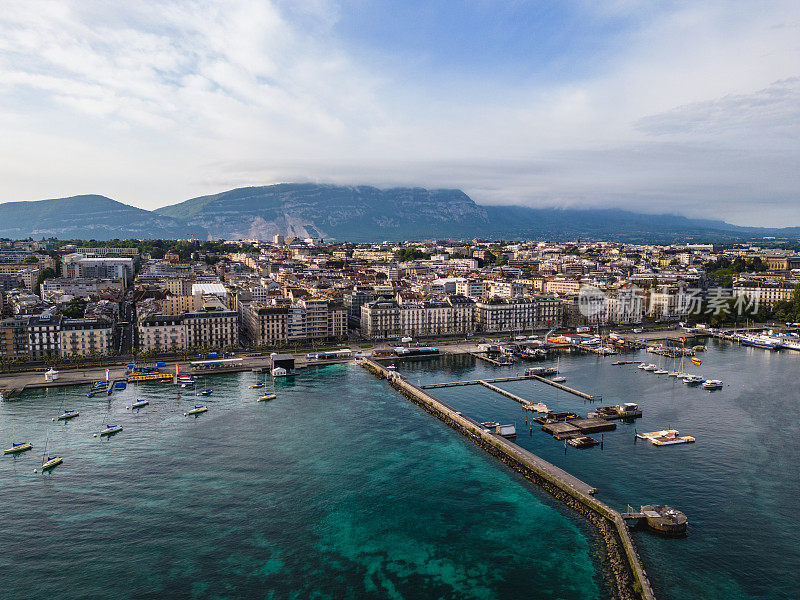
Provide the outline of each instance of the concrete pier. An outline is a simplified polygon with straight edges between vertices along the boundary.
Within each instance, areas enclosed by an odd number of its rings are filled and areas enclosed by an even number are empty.
[[[397,372],[390,371],[373,361],[364,358],[360,363],[377,376],[383,378],[410,400],[469,438],[474,442],[583,515],[596,527],[607,552],[611,577],[615,587],[615,598],[628,599],[656,600],[643,568],[626,523],[621,514],[594,497],[596,489],[565,471],[492,432],[484,430],[478,423],[407,380]]]
[[[595,396],[570,387],[557,382],[552,381],[540,375],[530,374],[529,375],[515,376],[477,380],[468,380],[426,384],[419,387],[422,389],[428,389],[474,385],[484,385],[488,383],[495,383],[524,380],[528,379],[539,381],[570,393],[587,400],[593,401],[602,399],[602,396]],[[501,391],[505,395],[509,395],[505,392]],[[498,387],[495,391],[499,391]]]
[[[509,398],[521,404],[526,407],[531,404],[531,402],[512,393],[502,389],[487,382],[488,381],[481,380],[479,383],[485,387],[493,391]]]
[[[587,400],[593,401],[598,399],[602,399],[602,396],[597,397],[595,396],[550,380],[544,377],[537,375],[530,375],[531,378],[542,382]]]
[[[427,389],[475,385],[482,385],[485,383],[498,383],[523,380],[529,379],[533,379],[533,375],[516,375],[518,376],[513,376],[497,378],[493,378],[470,380],[456,381],[426,384],[419,386],[422,389]]]

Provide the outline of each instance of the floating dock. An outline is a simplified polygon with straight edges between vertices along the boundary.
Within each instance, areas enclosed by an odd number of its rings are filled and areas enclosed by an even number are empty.
[[[596,396],[589,394],[554,381],[552,381],[544,377],[537,375],[531,375],[528,377],[547,384],[582,398],[588,400],[593,401],[602,399],[602,395],[596,397]]]
[[[624,568],[611,568],[612,581],[615,587],[615,596],[621,598],[642,598],[646,600],[655,600],[655,596],[638,555],[625,520],[620,513],[594,497],[596,489],[565,471],[496,434],[486,430],[478,423],[407,380],[397,372],[388,370],[372,360],[363,359],[360,364],[379,377],[386,379],[390,385],[399,391],[410,400],[469,438],[475,443],[513,468],[587,518],[597,529],[612,562]]]
[[[429,389],[461,386],[474,385],[482,385],[486,383],[498,383],[531,379],[535,378],[531,375],[516,375],[518,376],[513,376],[497,378],[492,378],[471,380],[455,381],[420,385],[420,389]]]
[[[509,398],[527,407],[532,403],[512,393],[502,389],[494,385],[483,380],[478,383],[491,390]]]
[[[474,385],[484,385],[488,383],[496,383],[525,380],[533,380],[542,382],[587,400],[593,401],[602,399],[602,395],[598,396],[593,395],[550,380],[545,377],[534,374],[522,375],[498,378],[456,381],[426,384],[419,386],[422,389],[430,389]]]

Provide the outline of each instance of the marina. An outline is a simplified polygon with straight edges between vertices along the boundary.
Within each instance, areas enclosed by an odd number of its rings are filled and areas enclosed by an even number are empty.
[[[704,598],[710,576],[726,591],[726,598],[770,600],[772,587],[760,584],[761,580],[780,581],[783,573],[737,542],[742,531],[730,531],[718,517],[721,503],[706,498],[713,493],[746,517],[745,534],[772,548],[781,548],[792,565],[791,537],[781,529],[781,514],[765,520],[773,499],[747,495],[754,477],[785,472],[793,456],[790,445],[764,433],[763,424],[742,415],[741,406],[756,414],[763,406],[753,402],[767,394],[777,398],[775,389],[761,389],[767,382],[791,385],[793,370],[781,371],[782,364],[791,367],[794,354],[767,353],[760,349],[710,341],[699,375],[707,369],[725,378],[725,387],[714,394],[714,419],[705,417],[704,395],[672,378],[651,377],[631,369],[607,369],[611,361],[589,354],[561,358],[561,367],[574,389],[601,389],[607,402],[586,412],[586,399],[524,376],[498,377],[505,369],[468,357],[438,357],[431,362],[397,361],[395,373],[423,386],[456,382],[460,385],[434,388],[440,401],[477,424],[511,425],[516,422],[514,444],[566,472],[596,491],[594,497],[617,511],[628,526],[654,528],[643,521],[646,506],[678,507],[687,520],[683,539],[670,541],[633,532],[634,542],[643,547],[645,562],[658,599]],[[76,390],[66,401],[83,415],[68,427],[56,428],[49,445],[64,461],[48,480],[90,479],[103,455],[93,456],[94,451],[117,457],[114,466],[129,453],[163,452],[155,441],[166,432],[177,437],[173,452],[188,443],[182,470],[190,471],[199,451],[210,443],[205,437],[197,448],[190,441],[222,416],[240,413],[247,418],[219,440],[240,435],[243,425],[260,413],[271,421],[253,433],[252,444],[275,427],[273,409],[290,408],[302,397],[327,421],[330,410],[347,409],[352,382],[335,390],[321,372],[307,382],[308,371],[302,377],[281,381],[281,400],[251,415],[244,407],[256,405],[252,390],[255,374],[221,375],[208,382],[214,389],[214,412],[175,431],[174,418],[193,406],[193,391],[136,383],[114,400],[108,422],[124,425],[125,431],[111,444],[98,444],[93,451],[79,440],[90,438],[107,409],[107,399],[86,399]],[[19,416],[1,421],[7,445],[16,437],[42,448],[45,431],[26,427],[33,416],[48,422],[63,402],[61,390],[27,392],[13,402],[0,402],[0,410]],[[544,403],[566,426],[585,415],[616,423],[618,428],[588,435],[573,431],[573,436],[559,441],[535,428],[521,427],[527,411],[524,404],[478,383],[461,386],[461,382],[495,381],[492,385],[523,399]],[[660,448],[650,443],[635,443],[633,419],[639,432],[656,432],[674,428],[697,439],[696,443]],[[0,462],[0,468],[30,472],[41,465],[29,451]],[[725,489],[709,488],[708,469],[711,463],[727,472]],[[378,402],[382,410],[401,408],[381,390],[378,380],[369,407]],[[147,399],[156,410],[142,412],[138,419],[124,408],[138,397]],[[768,462],[760,462],[761,454],[748,451],[751,431],[759,444],[770,449]],[[773,500],[785,502],[795,483],[783,481]],[[706,569],[701,558],[711,551],[718,557],[713,570]],[[439,431],[422,412],[421,431]],[[441,457],[442,467],[452,469],[452,447]],[[26,486],[18,473],[4,471],[9,482]],[[209,469],[207,452],[197,466]],[[642,510],[622,509],[635,500]],[[741,569],[740,551],[747,556],[747,568]],[[586,598],[564,591],[560,598]],[[792,582],[784,579],[781,589],[792,590]],[[338,378],[355,368],[342,366]],[[345,411],[356,426],[359,416]],[[142,463],[158,469],[159,465],[149,459]],[[113,478],[114,471],[107,471],[100,477]],[[536,535],[521,544],[526,549]],[[126,470],[137,463],[125,460]],[[721,441],[727,453],[718,453]],[[14,423],[17,436],[9,433]],[[587,597],[606,597],[595,592]]]
[[[480,446],[519,469],[534,481],[558,497],[568,499],[567,503],[575,501],[601,519],[607,519],[613,527],[618,541],[625,550],[617,555],[610,544],[606,547],[612,560],[626,560],[627,572],[619,573],[613,582],[620,597],[640,597],[646,600],[654,600],[655,596],[643,568],[627,527],[621,515],[594,497],[597,490],[567,472],[507,441],[502,437],[482,428],[474,421],[406,380],[396,372],[387,370],[377,363],[365,359],[361,362],[368,370],[385,379],[408,398],[459,431],[470,437]]]

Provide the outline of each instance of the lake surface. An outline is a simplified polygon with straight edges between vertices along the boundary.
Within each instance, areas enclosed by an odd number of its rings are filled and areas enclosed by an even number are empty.
[[[173,385],[140,384],[106,398],[86,398],[84,388],[28,392],[15,402],[0,402],[0,439],[7,448],[13,441],[33,441],[35,450],[16,457],[0,456],[0,596],[7,598],[203,598],[373,598],[586,599],[607,597],[593,539],[583,522],[507,468],[416,407],[358,366],[334,366],[305,371],[298,377],[277,382],[278,399],[268,403],[255,402],[261,391],[249,389],[256,376],[248,373],[208,378],[214,394],[204,400],[210,411],[195,418],[182,416],[195,402],[191,393],[181,398]],[[48,454],[64,456],[64,463],[47,475],[32,473],[40,464],[46,442]],[[123,425],[125,430],[108,440],[93,437],[106,423]],[[50,421],[65,408],[80,410],[80,417],[68,422]],[[135,413],[125,409],[135,398],[148,398],[151,405]],[[436,366],[431,363],[416,367],[433,377]]]
[[[619,357],[571,356],[560,358],[560,369],[569,386],[603,396],[603,405],[628,401],[638,403],[645,414],[633,424],[619,423],[617,430],[605,433],[603,449],[568,449],[535,426],[531,434],[520,405],[479,385],[429,390],[437,396],[478,421],[516,422],[519,435],[516,442],[598,488],[598,497],[618,509],[652,503],[665,503],[687,513],[690,525],[686,539],[666,539],[641,531],[634,535],[659,598],[679,600],[800,599],[800,546],[796,537],[800,524],[800,401],[800,354],[789,351],[773,352],[709,340],[708,351],[699,355],[703,366],[685,365],[685,371],[725,381],[723,390],[710,392],[698,387],[691,388],[673,378],[637,370],[634,365],[610,366]],[[504,376],[522,367],[496,367],[467,356],[397,363],[400,371],[416,383]],[[571,410],[585,415],[593,404],[540,382],[521,381],[496,384],[529,400],[543,401],[556,411]],[[698,439],[695,444],[660,447],[635,439],[633,431],[655,431],[670,426]],[[672,360],[641,351],[634,356],[621,357],[642,359],[672,370]]]

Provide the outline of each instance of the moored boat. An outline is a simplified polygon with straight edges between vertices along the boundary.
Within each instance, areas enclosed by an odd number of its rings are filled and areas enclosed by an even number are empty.
[[[195,415],[203,413],[207,411],[209,409],[204,405],[196,405],[186,413],[185,412],[185,416],[191,415]]]
[[[692,357],[691,359],[691,363],[697,366],[703,365],[702,364],[702,360],[696,357]]]
[[[708,390],[715,390],[723,388],[723,382],[720,380],[710,379],[703,382],[702,387]]]
[[[97,433],[101,436],[107,436],[115,434],[123,430],[123,427],[120,425],[106,425],[106,428]]]
[[[57,417],[58,420],[68,420],[76,417],[79,416],[79,412],[76,410],[65,410],[62,414]]]
[[[268,401],[273,400],[278,396],[274,393],[267,393],[269,394],[262,395],[258,400],[259,402],[264,401]]]
[[[637,438],[641,439],[645,439],[658,446],[691,443],[695,442],[695,438],[691,436],[679,436],[678,430],[668,429],[664,430],[646,433],[637,433]]]
[[[213,392],[213,390],[209,388],[207,389],[206,389],[201,392],[200,393],[201,396],[210,396]]]
[[[43,463],[41,468],[42,472],[50,470],[63,462],[63,457],[58,456],[54,457],[48,457]]]
[[[685,384],[690,385],[695,385],[702,384],[705,380],[704,378],[696,375],[685,375],[682,379]]]
[[[27,451],[32,449],[33,447],[32,443],[26,442],[28,443],[13,443],[12,441],[12,446],[4,450],[4,454],[16,454]]]
[[[130,407],[132,409],[136,409],[141,408],[148,405],[150,401],[146,400],[137,400],[137,401],[133,403]]]

